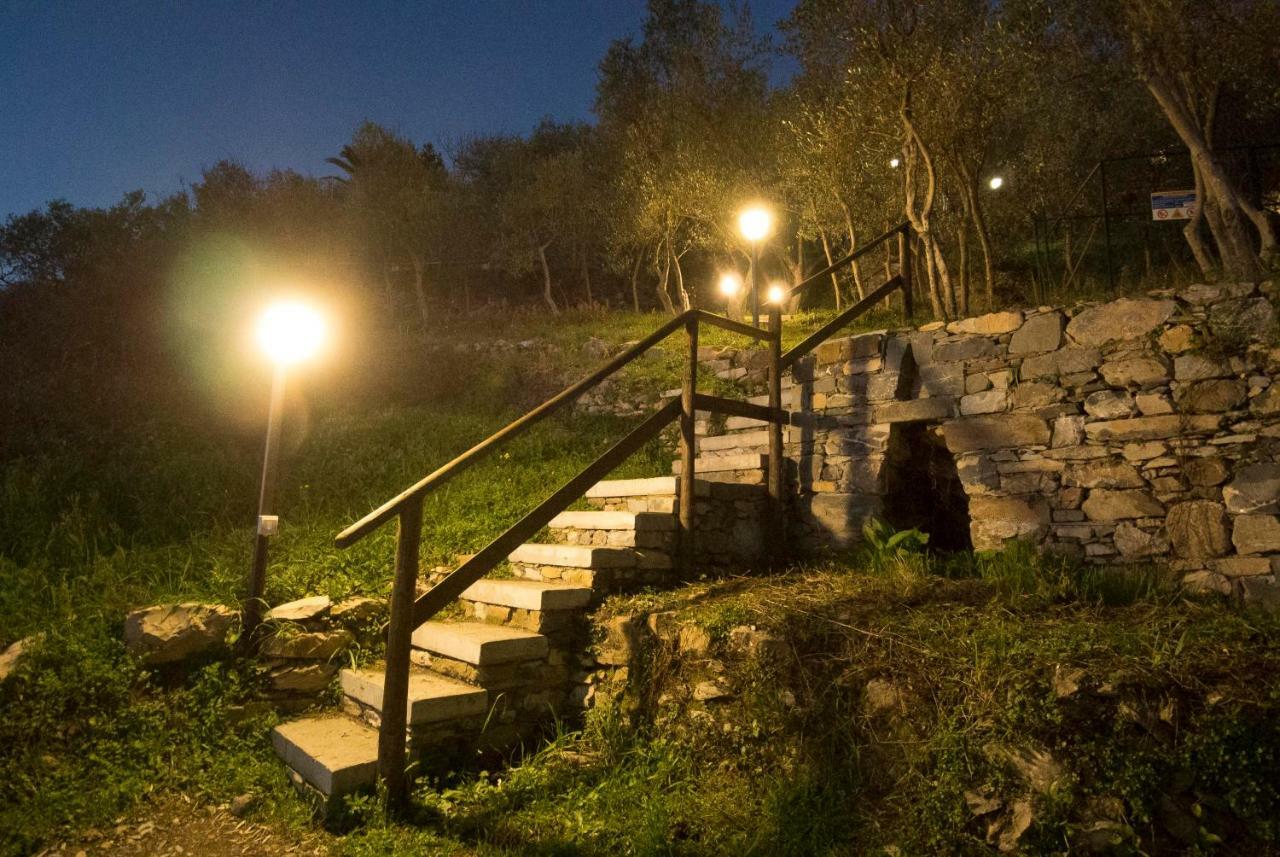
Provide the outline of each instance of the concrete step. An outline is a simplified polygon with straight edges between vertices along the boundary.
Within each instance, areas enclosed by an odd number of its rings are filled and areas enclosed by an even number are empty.
[[[725,420],[725,430],[731,432],[756,429],[765,428],[770,424],[766,421],[747,417],[731,416]]]
[[[408,693],[409,706],[408,718],[409,726],[484,715],[488,704],[487,693],[482,689],[426,671],[414,670],[410,673]],[[380,669],[343,669],[340,674],[341,685],[345,694],[352,699],[381,713],[384,693],[385,673]]]
[[[613,511],[572,511],[559,513],[549,524],[550,529],[671,531],[675,529],[676,523],[674,516],[667,513],[656,513]]]
[[[548,641],[544,635],[507,626],[473,622],[451,622],[429,621],[418,627],[412,635],[413,646],[433,654],[451,658],[475,666],[485,666],[538,659],[546,656],[549,648]]]
[[[488,604],[533,611],[571,610],[585,608],[590,601],[592,593],[589,588],[555,584],[530,580],[494,579],[481,579],[466,589],[460,597],[466,600]]]
[[[742,470],[764,470],[767,466],[768,455],[752,453],[740,455],[716,457],[699,457],[695,459],[694,469],[695,473],[707,473]],[[679,459],[672,463],[673,473],[680,474],[682,467],[682,463]]]
[[[621,480],[603,480],[586,491],[585,498],[604,499],[643,496],[676,496],[678,492],[677,479],[669,476]],[[709,496],[711,492],[711,484],[695,480],[695,496]]]
[[[510,562],[520,564],[590,569],[623,568],[635,567],[639,561],[637,551],[631,548],[619,547],[603,547],[557,544],[546,544],[526,543],[507,556]]]
[[[355,719],[340,715],[323,715],[300,719],[281,724],[272,730],[271,739],[276,753],[302,780],[328,798],[372,787],[376,779],[378,732],[371,727]]]
[[[697,441],[697,448],[699,452],[709,452],[742,447],[746,448],[758,446],[767,446],[769,442],[769,433],[767,429],[761,429],[746,432],[702,438]]]

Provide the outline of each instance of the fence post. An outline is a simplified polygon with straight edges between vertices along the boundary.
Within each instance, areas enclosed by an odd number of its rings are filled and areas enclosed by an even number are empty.
[[[769,514],[772,521],[772,548],[775,557],[785,556],[786,524],[786,509],[784,501],[784,478],[783,425],[775,421],[769,421],[769,451],[767,485],[770,509]],[[771,301],[768,320],[769,329],[768,406],[776,413],[782,409],[781,394],[781,327],[781,306]]]
[[[898,235],[898,239],[900,266],[900,275],[902,279],[902,293],[904,321],[910,323],[914,311],[910,234],[911,228],[909,224],[904,224]]]
[[[698,323],[696,314],[690,314],[686,327],[688,342],[687,364],[681,391],[680,440],[681,470],[678,489],[679,501],[679,549],[682,575],[692,573],[694,562],[695,478],[695,461],[697,448],[695,429],[696,414],[695,397],[697,386],[698,354]]]
[[[416,593],[422,525],[422,499],[416,498],[403,505],[399,516],[394,577],[387,634],[383,698],[378,746],[378,772],[386,787],[388,813],[396,813],[403,809],[408,800],[408,784],[406,770],[407,715],[413,609]]]

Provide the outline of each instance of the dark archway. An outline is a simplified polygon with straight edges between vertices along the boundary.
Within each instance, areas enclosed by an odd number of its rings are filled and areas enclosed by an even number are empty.
[[[886,463],[886,486],[885,519],[897,529],[916,528],[930,534],[929,547],[943,551],[972,550],[967,496],[960,480],[954,458],[947,448],[937,423],[899,423],[892,427]]]

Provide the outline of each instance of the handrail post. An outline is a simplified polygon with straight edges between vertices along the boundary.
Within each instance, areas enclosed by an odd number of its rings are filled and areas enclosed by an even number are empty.
[[[910,238],[910,224],[905,222],[899,232],[898,239],[900,266],[900,275],[902,279],[902,304],[905,323],[910,324],[914,312],[912,290],[913,286]]]
[[[775,556],[785,555],[786,524],[785,516],[786,512],[783,497],[784,486],[783,425],[775,419],[769,422],[769,451],[767,485],[772,535],[772,549]],[[768,343],[769,353],[768,376],[768,407],[776,413],[781,410],[781,356],[782,334],[781,305],[771,301],[768,321],[770,336]]]
[[[692,315],[686,325],[688,344],[687,364],[681,392],[680,437],[681,470],[679,482],[679,548],[682,574],[691,575],[694,563],[695,474],[696,445],[695,422],[695,399],[697,384],[698,356],[698,318]]]
[[[412,620],[419,566],[419,553],[423,520],[421,498],[413,498],[402,507],[399,515],[394,577],[386,642],[385,671],[378,751],[378,773],[386,786],[387,813],[398,813],[407,804],[408,788],[406,768],[407,716]]]

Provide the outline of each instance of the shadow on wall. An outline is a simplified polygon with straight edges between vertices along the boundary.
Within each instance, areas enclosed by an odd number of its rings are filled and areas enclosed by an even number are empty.
[[[953,456],[947,448],[938,423],[899,423],[892,427],[885,464],[885,499],[884,518],[896,529],[918,529],[930,535],[929,547],[945,551],[971,550],[969,503]]]

